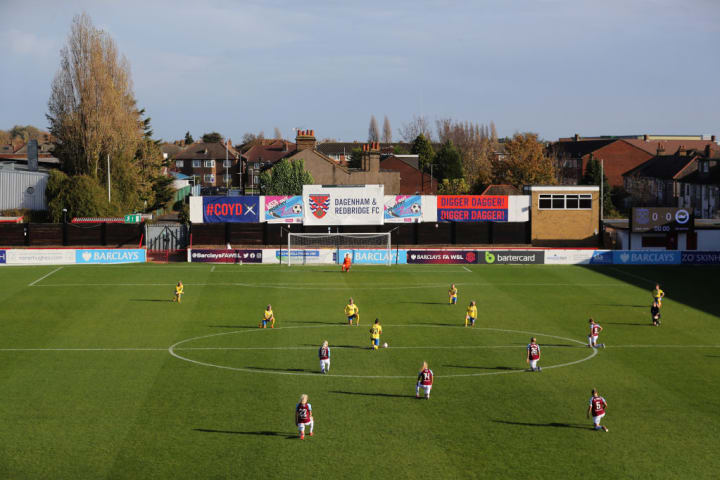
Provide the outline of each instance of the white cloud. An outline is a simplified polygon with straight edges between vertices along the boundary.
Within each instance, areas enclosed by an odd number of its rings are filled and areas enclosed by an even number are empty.
[[[31,32],[22,31],[15,29],[10,29],[0,35],[3,43],[9,46],[9,51],[13,54],[21,56],[31,56],[44,58],[54,53],[59,49],[59,45],[52,39],[40,36]]]

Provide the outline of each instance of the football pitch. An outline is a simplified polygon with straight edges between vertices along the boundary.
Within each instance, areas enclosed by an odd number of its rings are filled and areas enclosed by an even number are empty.
[[[720,269],[709,267],[459,266],[357,266],[343,275],[339,266],[149,265],[0,268],[0,478],[717,478],[720,398],[720,299],[714,288]],[[299,441],[294,423],[294,406],[302,393],[308,394],[315,420],[315,435]],[[593,386],[607,400],[606,433],[594,430],[585,413]],[[424,360],[436,374],[430,401],[415,399],[416,377]],[[666,293],[660,327],[650,327],[651,290],[658,281]],[[542,350],[541,373],[528,373],[524,355],[531,336],[536,336]],[[587,348],[588,318],[592,315],[604,329],[599,339],[607,349]],[[369,327],[378,316],[388,349],[370,350]],[[320,375],[317,349],[327,339],[332,350],[331,373]],[[351,296],[360,310],[360,327],[348,327],[343,309]],[[478,320],[474,329],[463,327],[466,306],[472,299],[478,303]],[[265,305],[271,304],[277,320],[276,329],[257,328]],[[459,288],[459,304],[448,305],[447,290],[452,282]],[[175,283],[183,281],[185,294],[180,304],[171,301]]]

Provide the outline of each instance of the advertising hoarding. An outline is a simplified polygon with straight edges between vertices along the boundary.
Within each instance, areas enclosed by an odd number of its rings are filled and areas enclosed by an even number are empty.
[[[303,185],[303,224],[308,225],[322,226],[343,225],[380,225],[384,223],[384,185],[339,186],[317,185]]]
[[[510,265],[544,264],[545,251],[541,250],[482,250],[478,252],[478,263],[485,264]]]
[[[442,221],[465,222],[476,222],[483,221],[508,222],[508,197],[496,195],[437,195],[437,220]]]
[[[241,249],[192,249],[188,251],[188,259],[190,262],[207,263],[262,263],[262,250],[258,249],[249,250]]]
[[[384,219],[385,223],[405,223],[420,222],[422,218],[422,197],[419,195],[386,195],[384,202]]]
[[[302,196],[264,196],[264,209],[266,222],[271,223],[301,223],[303,218],[303,203]]]
[[[259,197],[255,196],[239,196],[235,197],[223,196],[203,196],[202,201],[203,223],[222,223],[226,222],[241,223],[258,223],[260,219],[259,216]]]
[[[477,263],[477,254],[474,250],[469,251],[451,250],[407,250],[406,259],[408,264],[473,264]]]

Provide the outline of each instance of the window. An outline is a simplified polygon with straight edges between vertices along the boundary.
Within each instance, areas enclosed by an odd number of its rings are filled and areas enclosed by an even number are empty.
[[[233,161],[229,159],[223,161],[223,167],[227,168],[232,167],[232,165]]]
[[[592,194],[539,194],[538,209],[567,210],[590,209],[592,208]]]
[[[215,175],[213,174],[205,174],[204,177],[204,182],[207,183],[215,183]]]
[[[192,167],[195,168],[200,168],[201,166],[201,160],[192,160]]]
[[[253,179],[253,183],[254,185],[258,185],[259,183],[259,176],[254,176]]]
[[[210,168],[215,167],[215,160],[204,160],[204,167]]]
[[[176,160],[175,164],[176,168],[183,168],[184,166],[184,161],[182,160]]]

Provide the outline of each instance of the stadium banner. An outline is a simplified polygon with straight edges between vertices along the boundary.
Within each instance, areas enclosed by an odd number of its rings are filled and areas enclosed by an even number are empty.
[[[347,225],[382,225],[384,221],[383,211],[384,199],[384,185],[335,186],[331,185],[303,185],[303,224],[316,226]]]
[[[545,254],[545,250],[483,250],[478,252],[478,263],[485,264],[512,265],[544,264]]]
[[[226,196],[207,196],[202,197],[203,223],[222,223],[227,222],[258,223],[260,220],[259,196],[238,196],[234,197]]]
[[[657,250],[653,251],[613,251],[613,264],[616,265],[676,265],[681,264],[681,251],[674,251]]]
[[[409,264],[473,264],[477,263],[477,253],[473,250],[469,251],[451,250],[407,250],[406,255],[406,262]]]
[[[545,251],[544,262],[546,264],[568,265],[581,264],[590,264],[596,250],[570,250],[554,249]]]
[[[235,264],[244,263],[262,263],[263,251],[259,249],[248,250],[242,249],[188,249],[188,261],[200,263],[231,263]]]
[[[613,265],[613,252],[609,250],[601,251],[599,250],[594,252],[590,260],[590,265]]]
[[[80,264],[110,264],[133,263],[142,263],[146,262],[146,249],[79,249],[75,251],[75,263]]]
[[[508,222],[508,196],[484,195],[437,195],[437,221],[443,221],[466,222],[478,222],[483,221]]]
[[[720,251],[683,251],[681,254],[681,264],[686,265],[720,265]]]
[[[349,253],[353,264],[387,264],[388,251],[384,249],[339,249],[339,257],[336,263],[341,264],[347,254]],[[393,249],[390,253],[391,257],[391,264],[407,264],[407,250],[397,250]]]
[[[510,195],[508,198],[508,222],[525,222],[529,221],[531,201],[531,197],[528,195]]]
[[[384,219],[385,223],[405,223],[420,222],[422,218],[422,197],[419,195],[384,195]]]
[[[303,201],[302,196],[264,196],[264,207],[263,209],[266,223],[301,223],[303,218]]]
[[[422,217],[421,222],[437,222],[437,197],[434,195],[422,195]]]
[[[76,258],[74,249],[7,249],[5,250],[0,250],[0,265],[66,265],[75,263]]]
[[[331,264],[336,263],[335,258],[336,249],[291,249],[290,254],[292,257],[292,264]],[[267,264],[287,264],[288,249],[263,249],[263,254],[262,263]]]

